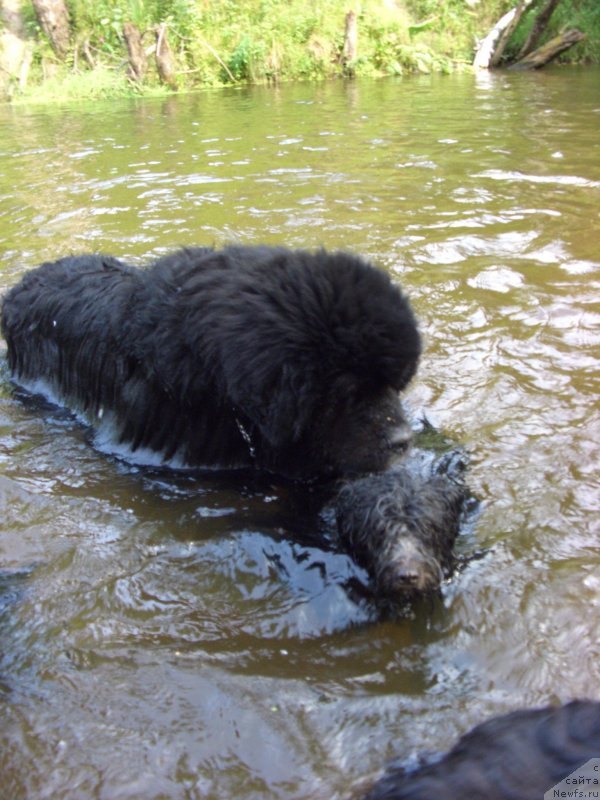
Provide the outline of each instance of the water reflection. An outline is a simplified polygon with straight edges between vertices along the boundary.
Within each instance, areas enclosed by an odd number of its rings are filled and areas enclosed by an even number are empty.
[[[0,717],[0,767],[10,796],[289,798],[316,795],[344,798],[355,778],[380,765],[386,754],[443,749],[461,733],[494,712],[580,695],[598,697],[600,632],[598,330],[600,141],[597,134],[600,94],[597,70],[572,70],[525,76],[458,76],[207,92],[188,97],[52,108],[0,109],[0,259],[2,286],[11,285],[26,268],[67,253],[99,249],[137,262],[182,245],[237,241],[354,248],[389,269],[410,292],[426,338],[426,356],[406,400],[416,420],[423,415],[471,453],[470,483],[484,503],[484,513],[459,547],[485,551],[445,586],[441,600],[392,621],[380,619],[349,587],[362,576],[343,554],[319,546],[280,486],[145,472],[101,455],[89,446],[87,432],[61,411],[15,401],[4,376],[0,408]]]

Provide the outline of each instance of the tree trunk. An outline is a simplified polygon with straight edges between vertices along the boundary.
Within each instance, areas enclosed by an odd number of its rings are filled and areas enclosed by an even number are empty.
[[[523,46],[517,56],[517,61],[521,60],[528,54],[534,50],[543,34],[553,12],[560,0],[548,0],[544,7],[537,16],[530,32]]]
[[[125,22],[123,26],[123,32],[128,52],[129,64],[128,77],[137,82],[142,82],[147,70],[148,65],[147,58],[142,42],[142,38],[139,29],[133,23]]]
[[[514,70],[538,69],[548,63],[560,54],[574,45],[586,38],[586,35],[575,29],[571,29],[556,37],[524,58],[510,66],[509,69]]]
[[[346,73],[350,75],[354,73],[353,63],[357,57],[357,45],[358,37],[357,16],[354,11],[350,11],[346,14],[345,21],[345,33],[344,44],[342,54],[342,64]]]
[[[480,43],[475,55],[473,66],[476,69],[487,69],[497,64],[509,38],[516,27],[526,9],[530,6],[533,0],[520,0],[519,5],[508,12],[500,19],[485,38]]]
[[[32,4],[36,14],[38,21],[49,40],[56,54],[63,60],[69,50],[69,39],[70,33],[67,9],[64,0],[32,0]]]
[[[156,44],[155,58],[160,81],[164,84],[175,90],[177,89],[176,74],[173,54],[167,38],[167,28],[166,23],[162,23],[155,28]]]
[[[90,68],[94,70],[96,63],[91,51],[90,46],[89,38],[86,38],[81,46],[81,50],[85,60]]]
[[[21,12],[21,0],[1,0],[0,5],[0,23],[4,29],[0,35],[0,93],[11,94],[13,86],[18,85],[21,90],[25,88],[34,48],[28,38]]]

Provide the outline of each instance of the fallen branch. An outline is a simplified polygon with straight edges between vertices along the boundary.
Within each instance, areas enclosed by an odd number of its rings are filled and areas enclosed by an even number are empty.
[[[523,15],[531,4],[532,0],[521,0],[514,11],[514,15],[512,19],[501,34],[494,50],[489,66],[492,67],[497,67],[502,57],[507,44],[519,23]]]
[[[587,37],[582,33],[576,29],[571,29],[552,39],[544,45],[517,62],[509,66],[509,70],[519,70],[538,69],[548,63],[560,54]]]
[[[560,0],[548,0],[545,6],[538,14],[527,38],[516,58],[518,62],[535,49],[548,23],[553,12]]]
[[[225,62],[221,58],[217,52],[209,43],[202,39],[198,40],[207,48],[226,72],[232,83],[236,83],[236,80]]]

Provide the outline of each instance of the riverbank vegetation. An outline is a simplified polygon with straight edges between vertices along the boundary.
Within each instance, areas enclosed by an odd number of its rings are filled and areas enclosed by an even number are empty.
[[[470,65],[479,42],[503,14],[517,5],[517,0],[319,0],[163,0],[0,0],[4,29],[1,41],[0,89],[10,99],[45,100],[155,93],[206,86],[319,79],[356,75],[404,75],[413,72],[449,71]],[[560,57],[565,60],[600,63],[600,3],[596,0],[554,0],[552,13],[542,33],[545,40],[575,26],[586,38]],[[521,51],[535,22],[549,0],[533,0],[504,48],[504,58],[511,60]]]

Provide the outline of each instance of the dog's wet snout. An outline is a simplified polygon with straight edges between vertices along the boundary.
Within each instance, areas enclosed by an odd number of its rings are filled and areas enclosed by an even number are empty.
[[[405,533],[401,532],[394,548],[394,552],[390,554],[389,559],[380,576],[387,592],[392,594],[397,592],[428,591],[439,586],[443,576],[440,565],[430,552],[424,551],[421,544]]]
[[[387,592],[393,595],[399,593],[418,591],[420,592],[431,590],[439,586],[440,582],[438,578],[425,563],[419,562],[409,562],[405,564],[396,564],[394,569],[389,570],[384,582]]]
[[[416,558],[408,558],[390,563],[379,576],[379,587],[382,594],[394,596],[400,593],[409,593],[413,591],[420,591],[427,588],[430,582],[430,576],[424,562]]]
[[[395,574],[396,582],[400,585],[409,588],[417,587],[420,581],[421,573],[416,567],[407,566],[398,570]]]

